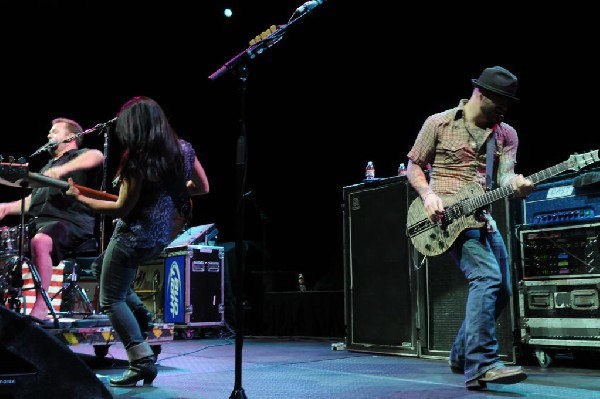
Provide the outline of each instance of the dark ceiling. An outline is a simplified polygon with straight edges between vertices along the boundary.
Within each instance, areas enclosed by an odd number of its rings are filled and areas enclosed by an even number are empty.
[[[223,18],[221,1],[148,3],[118,2],[75,3],[47,2],[42,5],[21,5],[22,10],[3,13],[3,132],[5,139],[0,154],[26,157],[45,142],[51,119],[60,115],[77,119],[86,129],[113,118],[122,103],[134,95],[151,95],[164,106],[180,136],[192,142],[210,178],[211,194],[195,199],[195,223],[217,223],[220,241],[235,240],[236,149],[240,135],[247,137],[247,161],[245,238],[267,248],[266,264],[253,264],[249,267],[289,270],[342,270],[342,187],[361,182],[367,160],[374,160],[377,177],[394,176],[426,116],[454,106],[471,93],[470,81],[486,66],[503,65],[520,77],[520,100],[505,120],[519,130],[521,141],[519,170],[527,175],[567,159],[571,153],[591,150],[598,142],[593,126],[594,110],[596,41],[590,11],[545,8],[543,16],[503,3],[489,10],[433,4],[393,5],[389,2],[325,1],[288,28],[283,39],[255,58],[241,63],[249,72],[246,80],[233,71],[211,81],[208,77],[249,46],[249,40],[272,25],[284,26],[301,2],[285,1],[234,1],[234,18]],[[86,145],[103,150],[106,137],[89,134]],[[2,187],[3,200],[19,197],[19,188]],[[108,136],[110,171],[116,161],[115,147]],[[44,154],[29,160],[32,169],[39,168],[47,159]],[[8,218],[1,223],[14,224],[17,220]]]

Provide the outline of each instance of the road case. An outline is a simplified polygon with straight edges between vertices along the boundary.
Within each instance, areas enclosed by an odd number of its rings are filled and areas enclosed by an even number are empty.
[[[175,323],[176,327],[183,325],[192,327],[217,326],[225,326],[224,311],[224,248],[220,246],[198,245],[186,245],[186,246],[170,248],[154,261],[140,267],[134,285],[134,289],[142,299],[146,305],[154,314],[155,322]]]

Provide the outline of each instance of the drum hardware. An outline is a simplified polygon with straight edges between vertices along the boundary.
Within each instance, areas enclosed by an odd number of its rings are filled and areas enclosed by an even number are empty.
[[[20,234],[21,226],[12,227],[6,226],[0,226],[0,256],[8,256],[15,255],[18,250],[19,241],[21,240]],[[28,253],[29,249],[28,234],[28,228],[29,227],[25,226],[24,247],[24,253]]]
[[[89,315],[95,314],[95,310],[85,290],[77,284],[78,278],[78,271],[80,267],[76,259],[81,256],[90,255],[96,256],[98,251],[98,241],[94,238],[90,238],[71,251],[64,254],[63,262],[65,266],[64,270],[67,271],[67,265],[71,265],[68,284],[63,284],[62,288],[51,297],[52,300],[62,293],[63,299],[67,298],[69,309],[66,313],[70,315],[78,314]],[[77,299],[81,301],[84,312],[79,312],[75,311],[75,303]]]
[[[19,313],[23,307],[24,299],[21,288],[23,285],[22,272],[18,256],[14,255],[9,255],[0,257],[0,303],[6,303],[7,307]]]

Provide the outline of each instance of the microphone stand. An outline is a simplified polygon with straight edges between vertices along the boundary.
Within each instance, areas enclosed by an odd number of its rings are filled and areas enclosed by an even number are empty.
[[[107,172],[109,153],[109,131],[108,127],[116,121],[117,117],[115,117],[104,123],[99,123],[93,127],[85,130],[63,141],[66,142],[74,140],[81,136],[97,131],[104,133],[103,156],[104,154],[103,167],[103,172],[100,191],[106,192],[107,188]],[[99,228],[100,242],[100,254],[105,250],[105,227],[106,215],[100,214]]]
[[[247,148],[246,115],[245,115],[248,72],[247,62],[255,57],[281,40],[288,27],[301,18],[311,13],[315,6],[320,4],[325,0],[315,0],[305,3],[296,10],[288,22],[274,30],[257,42],[253,43],[250,47],[236,55],[208,77],[211,80],[215,80],[230,71],[238,77],[241,87],[241,101],[240,134],[236,146],[236,161],[235,242],[235,252],[237,263],[237,269],[235,275],[235,327],[236,332],[235,343],[235,380],[234,389],[228,399],[248,399],[242,386],[242,352],[244,335],[243,316],[243,305],[245,258],[245,252],[243,244],[245,208],[244,203],[245,184],[247,171]]]
[[[247,90],[247,86],[248,70],[246,65],[241,65],[238,69],[239,79],[241,86],[241,111],[240,126],[241,132],[237,142],[236,151],[236,207],[235,254],[238,261],[236,273],[236,282],[235,287],[236,291],[235,310],[236,329],[235,346],[235,381],[234,390],[229,399],[246,399],[247,397],[242,386],[241,370],[242,368],[242,353],[244,330],[243,302],[245,266],[245,254],[243,237],[244,233],[244,221],[245,213],[244,194],[247,169],[246,165],[247,153],[247,138],[245,122],[245,101]]]
[[[106,192],[107,180],[107,172],[109,153],[109,129],[104,128],[104,137],[103,152],[104,156],[103,165],[103,172],[101,184],[100,191]],[[106,242],[105,233],[106,214],[102,213],[100,215],[99,227],[100,241],[100,253],[104,252]]]

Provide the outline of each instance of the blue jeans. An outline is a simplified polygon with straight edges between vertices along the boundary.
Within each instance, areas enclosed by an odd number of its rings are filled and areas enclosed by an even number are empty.
[[[132,288],[133,283],[137,273],[137,268],[141,264],[154,259],[161,253],[163,247],[147,248],[132,248],[110,240],[105,251],[93,262],[92,269],[94,276],[98,279],[100,288],[99,297],[100,310],[106,313],[117,336],[126,348],[142,343],[145,339],[132,310],[138,306],[143,306],[143,303]]]
[[[503,366],[498,354],[498,343],[496,335],[496,318],[509,302],[512,292],[510,268],[506,247],[503,239],[499,232],[489,232],[485,229],[467,229],[461,233],[449,253],[458,265],[468,281],[469,285],[465,316],[450,353],[449,360],[460,366],[464,366],[465,382],[478,378],[490,369]]]

